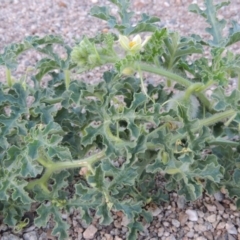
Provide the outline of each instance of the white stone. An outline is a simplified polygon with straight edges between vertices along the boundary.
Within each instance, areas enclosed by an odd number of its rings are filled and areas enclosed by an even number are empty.
[[[214,205],[205,203],[204,205],[205,205],[208,210],[208,211],[212,212],[216,212],[216,206]]]
[[[47,238],[47,233],[43,232],[39,237],[39,239],[37,240],[46,240]]]
[[[222,204],[221,204],[216,201],[215,200],[215,204],[216,206],[218,211],[223,213],[225,209]]]
[[[150,209],[150,211],[152,214],[152,215],[156,217],[157,216],[161,213],[162,210],[161,209],[157,207],[158,208]]]
[[[180,222],[178,220],[174,219],[172,221],[172,225],[178,228],[180,226]]]
[[[214,223],[216,220],[216,215],[215,214],[211,214],[213,215],[209,215],[207,218],[207,221],[211,222],[209,223]]]
[[[176,238],[172,235],[171,235],[167,237],[166,240],[176,240]]]
[[[121,228],[121,223],[117,220],[115,220],[114,223],[115,228]]]
[[[198,216],[201,218],[205,217],[204,216],[204,213],[201,211],[197,211]]]
[[[221,229],[225,228],[226,224],[225,222],[221,222],[217,225],[217,229]]]
[[[184,196],[179,196],[177,200],[177,205],[179,209],[183,209],[185,207],[186,201]]]
[[[194,210],[188,209],[187,211],[186,209],[186,213],[188,216],[190,221],[198,221],[198,216],[196,211]]]
[[[179,219],[181,226],[184,226],[186,223],[188,219],[189,218],[187,214],[183,213],[180,213],[179,215]]]
[[[24,234],[23,235],[23,239],[26,240],[38,240],[39,237],[38,234],[34,231],[30,232],[28,232]]]
[[[221,201],[225,198],[224,197],[223,193],[219,192],[215,192],[217,193],[214,193],[214,197],[217,201]]]
[[[167,2],[164,2],[164,6],[169,7],[171,5]]]
[[[105,236],[106,240],[113,240],[113,236],[109,234],[105,233]]]
[[[86,239],[93,239],[95,235],[98,230],[97,229],[94,225],[89,225],[85,231],[84,230],[83,237]]]
[[[127,216],[123,216],[122,219],[121,225],[126,227],[129,223],[129,218],[128,220]]]
[[[198,230],[202,232],[205,232],[207,229],[205,225],[200,224],[199,226],[198,224]]]
[[[158,237],[162,237],[164,233],[164,228],[162,227],[158,229]]]
[[[237,209],[236,205],[235,205],[231,203],[230,206],[230,208],[232,211],[236,211]]]
[[[229,222],[227,223],[226,224],[226,228],[228,233],[231,234],[237,234],[237,230],[235,226],[230,222]]]
[[[169,232],[165,232],[164,235],[165,236],[167,237],[171,234]]]
[[[115,236],[114,240],[121,240],[123,239],[117,236]]]
[[[194,236],[194,232],[195,231],[191,230],[186,234],[187,237],[192,238]]]
[[[20,240],[20,238],[12,234],[8,234],[7,236],[3,236],[2,235],[1,240]]]
[[[228,235],[228,240],[236,240],[236,238],[229,234]],[[238,239],[239,239],[239,238],[238,237]]]
[[[169,222],[163,222],[163,224],[165,227],[169,227],[170,223],[169,225]]]

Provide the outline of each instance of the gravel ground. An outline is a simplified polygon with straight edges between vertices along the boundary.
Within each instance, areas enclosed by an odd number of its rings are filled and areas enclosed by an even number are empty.
[[[106,23],[96,19],[88,15],[89,10],[94,4],[101,5],[110,5],[106,0],[72,0],[66,1],[62,0],[0,0],[0,53],[7,44],[20,41],[26,36],[31,35],[36,35],[43,36],[47,34],[61,34],[70,45],[84,34],[92,36],[98,32],[105,31],[107,27]],[[225,191],[218,193],[211,197],[206,195],[200,199],[192,203],[185,203],[184,199],[178,197],[176,193],[170,194],[171,201],[159,207],[155,206],[151,210],[154,216],[154,220],[150,225],[144,223],[145,232],[139,234],[138,240],[155,240],[159,239],[166,240],[186,240],[190,239],[205,240],[213,240],[211,239],[226,240],[240,239],[240,213],[229,199],[225,195]],[[132,5],[137,13],[137,18],[143,12],[153,14],[161,18],[161,24],[173,30],[176,30],[185,35],[194,33],[208,37],[204,30],[207,25],[201,19],[192,13],[188,13],[187,8],[190,3],[197,2],[202,4],[203,0],[132,0]],[[126,239],[127,225],[127,219],[119,212],[114,215],[115,220],[113,224],[107,227],[103,227],[98,224],[98,219],[94,219],[93,223],[87,227],[82,221],[78,212],[72,212],[69,216],[64,214],[62,216],[71,225],[69,239],[74,239],[121,240]],[[34,225],[19,234],[14,234],[6,225],[2,224],[0,218],[0,236],[2,240],[40,240],[57,239],[50,234],[54,223],[50,222],[45,229],[38,229]],[[240,0],[232,0],[232,4],[228,7],[220,12],[220,17],[229,19],[230,18],[240,22]],[[22,72],[30,65],[39,60],[40,56],[32,52],[28,52],[24,57],[19,60],[20,64],[17,72]],[[82,76],[86,81],[94,82],[101,79],[101,74],[98,68],[96,71]],[[0,80],[5,79],[4,74],[4,69],[0,67]],[[239,52],[240,45],[234,45],[232,49]],[[116,8],[112,7],[112,11],[116,13]]]

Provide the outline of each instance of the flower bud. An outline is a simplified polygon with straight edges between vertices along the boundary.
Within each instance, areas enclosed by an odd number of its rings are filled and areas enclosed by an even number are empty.
[[[126,67],[128,68],[123,69],[122,74],[127,75],[125,76],[130,76],[134,74],[135,72],[136,71],[132,68],[130,67]]]
[[[98,62],[99,61],[98,56],[95,55],[97,54],[90,54],[88,57],[88,63],[91,65],[96,65]]]

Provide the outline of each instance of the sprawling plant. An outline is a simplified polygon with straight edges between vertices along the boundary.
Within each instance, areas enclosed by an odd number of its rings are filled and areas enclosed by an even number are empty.
[[[159,204],[167,199],[166,191],[176,191],[188,201],[192,201],[200,197],[205,190],[209,195],[224,188],[230,197],[234,199],[240,209],[240,145],[239,141],[240,121],[240,55],[232,53],[228,47],[240,40],[240,25],[233,20],[227,36],[222,33],[227,21],[217,19],[217,11],[228,3],[224,2],[214,5],[212,0],[205,0],[205,9],[201,10],[196,4],[190,5],[190,10],[204,17],[209,25],[206,30],[211,36],[208,40],[195,35],[182,37],[179,33],[158,26],[159,19],[143,14],[140,21],[132,26],[128,0],[108,0],[119,8],[119,17],[112,16],[107,7],[94,7],[91,11],[92,15],[107,21],[110,27],[114,31],[91,38],[85,36],[72,48],[65,44],[62,38],[53,36],[40,37],[28,37],[22,43],[9,45],[0,56],[0,64],[6,68],[6,81],[2,82],[0,88],[0,212],[6,224],[18,230],[27,225],[29,220],[25,217],[25,213],[31,211],[32,205],[37,206],[34,222],[37,227],[44,227],[52,216],[56,224],[52,233],[62,240],[68,238],[68,225],[62,218],[62,213],[75,209],[79,210],[84,221],[89,224],[94,216],[98,216],[100,224],[108,225],[113,221],[112,214],[117,211],[121,211],[129,218],[128,230],[128,239],[132,240],[137,238],[137,232],[142,230],[141,216],[149,223],[152,219],[151,213],[147,211],[146,204]],[[18,56],[29,49],[34,49],[44,56],[33,69],[29,69],[19,80],[14,79],[11,72],[16,68]],[[74,79],[75,75],[95,68],[107,64],[111,66],[111,70],[104,72],[102,81],[93,85]],[[161,83],[155,85],[143,83],[149,77],[143,77],[146,72],[159,76]],[[53,46],[57,44],[64,48],[67,57],[61,59]],[[230,80],[236,82],[237,86],[229,93],[228,89]],[[146,37],[140,36],[141,32],[148,32]],[[164,179],[164,184],[159,184],[159,179]]]

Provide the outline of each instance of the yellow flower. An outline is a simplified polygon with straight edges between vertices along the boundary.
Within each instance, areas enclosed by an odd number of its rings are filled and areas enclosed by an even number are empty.
[[[119,37],[119,42],[123,49],[129,52],[130,52],[134,53],[141,50],[150,38],[150,36],[146,37],[144,41],[142,42],[140,35],[136,35],[131,41],[128,37],[121,35]]]

